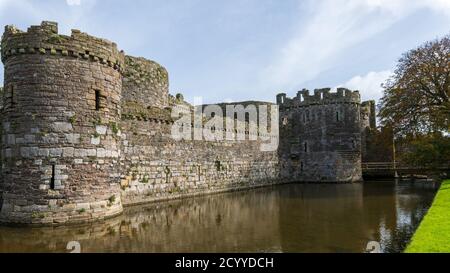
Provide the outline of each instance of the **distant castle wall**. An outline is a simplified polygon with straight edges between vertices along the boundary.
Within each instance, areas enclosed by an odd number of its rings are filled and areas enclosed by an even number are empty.
[[[362,103],[361,106],[361,128],[362,130],[369,129],[376,129],[377,126],[376,121],[376,104],[374,100],[370,100],[372,101],[367,101]]]
[[[376,116],[375,101],[368,101],[361,104],[361,136],[362,140],[361,144],[362,152],[362,158],[363,162],[372,161],[373,155],[371,155],[370,147],[371,141],[371,137],[374,131],[376,131]],[[384,161],[379,161],[382,162]]]

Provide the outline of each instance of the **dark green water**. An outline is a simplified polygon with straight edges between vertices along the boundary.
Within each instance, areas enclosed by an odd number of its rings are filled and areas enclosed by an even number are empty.
[[[78,241],[81,245],[81,252],[358,252],[365,252],[368,241],[376,241],[380,243],[383,252],[399,252],[403,250],[431,204],[440,184],[431,182],[402,182],[386,181],[339,185],[331,184],[295,184],[181,200],[136,207],[126,208],[124,215],[108,221],[87,226],[64,228],[43,228],[37,229],[0,227],[0,252],[69,252],[66,248],[68,241]]]

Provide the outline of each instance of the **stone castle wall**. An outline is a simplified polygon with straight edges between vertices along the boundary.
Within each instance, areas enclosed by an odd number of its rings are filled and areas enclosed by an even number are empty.
[[[280,107],[280,145],[279,150],[281,169],[281,176],[285,179],[297,181],[351,182],[362,180],[361,161],[360,97],[358,92],[340,88],[336,93],[330,93],[330,89],[315,90],[314,95],[310,95],[308,90],[299,91],[296,98],[290,99],[284,94],[278,95],[277,102]]]
[[[326,181],[353,182],[361,179],[361,143],[360,98],[358,93],[343,89],[334,94],[326,90],[317,90],[311,97],[306,90],[299,92],[297,98],[289,99],[282,93],[276,98],[280,109],[280,136],[268,135],[273,140],[280,141],[279,150],[270,152],[261,152],[261,141],[249,140],[250,134],[246,132],[247,139],[239,141],[221,141],[173,140],[171,132],[174,123],[170,109],[177,107],[192,111],[192,106],[183,101],[182,96],[172,97],[168,91],[168,72],[154,61],[124,55],[114,43],[73,30],[71,36],[58,35],[56,23],[44,22],[39,26],[31,26],[26,33],[10,26],[6,27],[2,40],[2,60],[5,66],[5,80],[1,121],[0,222],[18,224],[55,225],[94,221],[114,216],[122,212],[123,206],[208,193],[213,193],[294,181]],[[270,104],[258,102],[243,102],[244,106],[251,104]]]
[[[278,161],[277,152],[260,152],[261,142],[248,140],[238,141],[210,141],[185,140],[177,141],[173,139],[171,132],[174,122],[168,110],[152,108],[145,109],[133,103],[129,104],[125,103],[122,118],[122,167],[123,179],[121,183],[123,200],[125,204],[133,204],[198,194],[224,191],[236,189],[260,186],[278,182]]]
[[[385,127],[377,128],[376,115],[376,108],[375,101],[362,102],[361,109],[361,122],[362,144],[362,163],[373,163],[394,162],[394,158],[393,135],[392,128]]]
[[[371,134],[376,128],[375,105],[375,101],[364,102],[361,106],[361,134],[362,143],[361,141],[362,158],[363,162],[367,162],[369,155],[368,147]]]
[[[122,172],[124,176],[122,183],[123,203],[128,204],[134,204],[157,200],[174,198],[182,196],[216,192],[265,185],[278,182],[278,158],[276,152],[260,152],[260,142],[247,140],[238,142],[232,141],[209,142],[205,141],[176,141],[172,139],[171,132],[172,123],[164,120],[144,120],[132,119],[122,123],[123,139]]]

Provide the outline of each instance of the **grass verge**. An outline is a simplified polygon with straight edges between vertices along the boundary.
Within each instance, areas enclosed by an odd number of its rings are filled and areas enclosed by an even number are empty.
[[[405,252],[408,253],[450,253],[450,180],[446,180],[442,184],[433,204],[417,230]]]

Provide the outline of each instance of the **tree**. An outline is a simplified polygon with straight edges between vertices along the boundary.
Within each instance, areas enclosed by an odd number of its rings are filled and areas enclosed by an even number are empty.
[[[396,133],[401,135],[414,134],[412,135],[442,131],[449,131],[450,107],[450,34],[443,38],[428,42],[419,47],[408,52],[403,55],[398,62],[396,69],[392,77],[383,85],[384,91],[384,97],[382,98],[379,106],[380,110],[380,118],[383,125],[390,125],[395,129]]]
[[[406,164],[414,166],[430,166],[435,167],[448,166],[450,159],[450,137],[443,136],[443,133],[435,133],[426,135],[419,136],[409,139],[405,137],[406,146],[399,154],[399,161]]]
[[[390,162],[394,161],[393,135],[392,128],[390,127],[382,127],[375,129],[371,129],[367,128],[365,132],[365,151],[363,154],[363,162]]]

